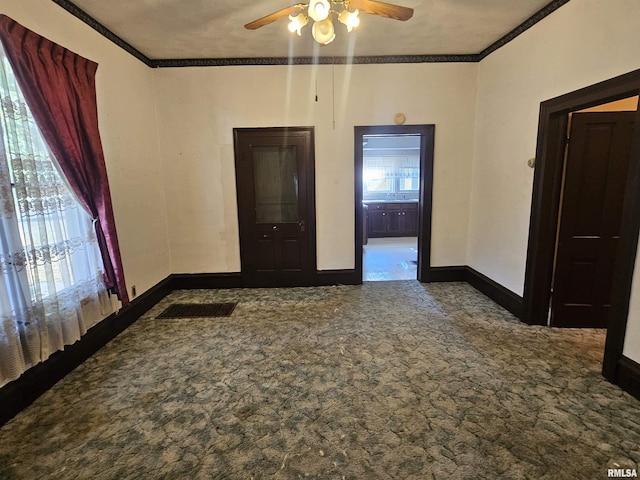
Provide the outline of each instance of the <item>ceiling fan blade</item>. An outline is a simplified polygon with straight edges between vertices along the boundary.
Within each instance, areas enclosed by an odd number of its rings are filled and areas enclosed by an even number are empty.
[[[377,15],[392,19],[404,21],[410,19],[413,15],[414,9],[386,3],[374,0],[349,0],[348,5],[350,9],[357,9],[361,12]]]
[[[270,14],[244,25],[245,29],[254,30],[274,22],[282,18],[292,14],[303,9],[305,6],[298,4],[280,10]]]

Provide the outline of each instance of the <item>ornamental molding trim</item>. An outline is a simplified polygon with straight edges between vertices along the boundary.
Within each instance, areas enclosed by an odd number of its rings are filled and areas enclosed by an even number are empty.
[[[416,55],[359,56],[355,57],[291,57],[239,58],[151,59],[133,46],[100,23],[69,0],[50,0],[95,30],[109,40],[151,68],[203,67],[226,66],[245,66],[302,65],[361,64],[392,64],[415,63],[477,63],[521,34],[571,0],[553,0],[547,5],[510,32],[477,54]]]

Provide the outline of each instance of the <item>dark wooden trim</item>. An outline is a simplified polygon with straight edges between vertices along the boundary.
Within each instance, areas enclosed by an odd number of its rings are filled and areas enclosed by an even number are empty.
[[[625,391],[640,401],[640,364],[626,357],[622,356],[617,363],[618,365],[615,383]]]
[[[363,137],[368,131],[368,127],[360,127],[356,126],[354,129],[354,194],[355,238],[354,255],[355,263],[354,267],[356,276],[362,283],[363,269],[364,222],[363,195]]]
[[[194,289],[223,289],[238,288],[242,287],[242,276],[240,272],[234,272],[230,273],[209,273],[187,274],[171,274],[168,278],[171,290]]]
[[[230,273],[209,273],[187,274],[173,274],[168,277],[170,291],[177,290],[202,289],[219,289],[246,288],[242,280],[242,275],[239,271]],[[325,270],[317,271],[315,277],[315,281],[312,286],[345,285],[357,285],[363,283],[358,278],[355,269],[339,269],[337,270]]]
[[[482,293],[510,312],[519,319],[522,317],[523,298],[481,273],[468,266],[466,268],[465,281]]]
[[[483,274],[468,266],[461,266],[452,266],[430,267],[429,278],[425,281],[429,283],[436,282],[466,282],[520,319],[522,315],[523,298]]]
[[[117,313],[111,315],[90,329],[79,341],[52,355],[45,361],[26,371],[22,376],[6,385],[0,389],[0,427],[33,402],[41,395],[111,340],[127,328],[171,291],[169,279],[165,279],[138,297],[132,300],[128,306],[123,308]]]
[[[466,282],[467,274],[467,266],[441,266],[439,267],[431,267],[429,270],[429,274],[428,278],[421,280],[426,283],[441,282]]]
[[[640,105],[636,115],[634,136],[625,194],[624,205],[622,215],[622,226],[618,255],[615,269],[612,292],[612,301],[603,361],[603,375],[612,382],[617,376],[617,368],[622,357],[626,333],[629,309],[640,230]],[[638,70],[638,86],[640,94],[640,70]]]
[[[539,22],[559,8],[569,2],[569,0],[554,0],[530,17],[517,27],[495,42],[478,54],[478,62],[508,43],[527,30]]]
[[[428,281],[430,269],[432,200],[433,192],[434,149],[435,125],[431,124],[424,125],[398,125],[354,126],[354,183],[355,231],[355,269],[357,277],[362,279],[363,229],[363,211],[362,207],[363,195],[362,177],[363,167],[363,151],[362,144],[364,135],[383,134],[416,134],[421,136],[420,161],[420,192],[418,218],[418,255],[417,278],[421,281]]]
[[[69,0],[51,0],[55,3],[88,25],[109,40],[151,68],[207,67],[224,66],[288,65],[347,64],[395,64],[418,63],[477,63],[490,54],[508,43],[522,33],[568,2],[570,0],[555,0],[551,2],[510,32],[479,53],[473,54],[404,55],[340,57],[327,56],[323,57],[298,57],[214,58],[151,59],[82,10]]]
[[[316,280],[316,286],[343,285],[358,285],[362,283],[361,275],[357,275],[356,269],[343,269],[341,270],[327,270],[317,271]]]
[[[121,309],[115,316],[121,319],[125,319],[130,322],[128,326],[149,310],[173,290],[169,277],[167,277],[151,288],[130,302],[130,305]],[[102,325],[104,321],[99,323],[96,327]],[[127,327],[121,329],[116,333],[119,333]]]
[[[523,322],[534,325],[547,325],[550,300],[556,237],[556,227],[558,219],[566,134],[568,115],[550,116],[547,106],[543,105],[540,112],[534,176],[527,256],[523,300]]]
[[[417,280],[422,281],[429,278],[431,266],[432,213],[433,203],[434,169],[435,139],[435,124],[420,125],[419,133],[421,133],[420,166],[420,186],[418,212],[418,247]]]
[[[552,277],[552,269],[556,238],[556,227],[558,214],[567,119],[570,112],[640,94],[640,69],[619,76],[540,103],[540,112],[536,156],[523,302],[522,320],[529,324],[546,325],[547,321]],[[623,210],[623,223],[614,277],[611,309],[603,362],[603,375],[615,384],[624,343],[640,225],[640,110],[637,115]]]
[[[464,265],[452,266],[430,267],[429,278],[425,281],[429,283],[436,282],[466,282],[520,319],[522,315],[523,299],[518,295],[481,273],[471,267]]]
[[[295,57],[277,57],[235,58],[207,58],[185,59],[164,59],[152,60],[153,67],[162,68],[201,67],[234,66],[290,65],[322,65],[363,64],[397,64],[420,63],[477,63],[480,57],[476,54],[466,54],[464,55],[399,55],[377,56],[359,56],[351,57],[341,56]]]
[[[107,28],[88,14],[78,7],[72,2],[68,0],[51,0],[55,3],[70,13],[95,30],[103,36],[148,66],[153,68],[156,67],[155,62],[149,58],[137,49]]]

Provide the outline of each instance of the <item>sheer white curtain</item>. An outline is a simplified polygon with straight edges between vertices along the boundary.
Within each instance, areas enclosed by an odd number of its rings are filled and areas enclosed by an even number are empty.
[[[78,340],[86,331],[113,311],[112,303],[103,282],[103,267],[90,216],[80,205],[61,175],[31,115],[0,45],[0,295],[0,387],[18,377],[28,368],[46,359],[53,353]]]

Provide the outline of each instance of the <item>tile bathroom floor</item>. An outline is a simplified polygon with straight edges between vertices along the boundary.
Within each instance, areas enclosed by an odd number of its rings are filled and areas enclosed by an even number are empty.
[[[363,260],[363,281],[415,280],[417,276],[417,237],[388,237],[386,238],[369,238],[367,245],[364,245]]]

